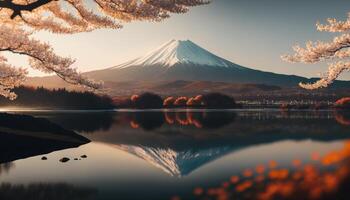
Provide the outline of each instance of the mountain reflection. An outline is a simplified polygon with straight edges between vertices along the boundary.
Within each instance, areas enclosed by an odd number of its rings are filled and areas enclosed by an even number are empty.
[[[55,158],[44,161],[37,159],[26,159],[20,162],[14,162],[16,166],[9,164],[0,169],[3,174],[3,182],[17,182],[11,179],[11,174],[32,173],[26,166],[40,166],[50,172],[41,176],[35,173],[29,178],[32,183],[38,183],[38,180],[62,180],[55,175],[64,172],[63,182],[67,180],[84,185],[87,179],[86,174],[94,174],[93,179],[89,184],[94,188],[98,188],[101,193],[96,199],[126,195],[126,199],[166,199],[177,193],[181,196],[173,199],[255,199],[259,200],[276,199],[348,199],[345,188],[350,179],[350,142],[349,127],[347,123],[349,116],[347,112],[321,111],[297,111],[281,112],[276,110],[262,111],[178,110],[165,110],[161,111],[131,111],[91,113],[39,113],[35,116],[44,117],[60,125],[54,129],[51,125],[38,126],[44,121],[35,122],[33,126],[15,129],[20,123],[9,125],[0,122],[0,130],[12,130],[0,134],[5,146],[12,141],[5,136],[19,137],[23,144],[14,146],[28,150],[36,148],[24,145],[33,144],[43,149],[57,142],[57,147],[63,148],[61,144],[77,146],[85,143],[80,136],[74,136],[71,131],[59,127],[79,129],[83,135],[93,142],[78,149],[67,151],[71,155],[81,155],[86,153],[90,158],[86,161],[70,163],[63,165],[53,165],[62,155],[59,151]],[[20,187],[19,191],[26,191],[27,185],[11,185],[10,190]],[[61,197],[65,199],[82,199],[90,197]],[[27,157],[31,155],[18,155],[10,160]],[[15,156],[19,151],[12,150]],[[76,118],[69,122],[71,116]],[[7,176],[5,172],[12,169]],[[50,165],[42,165],[43,161]],[[71,141],[81,141],[74,144]],[[83,171],[81,176],[77,171]],[[93,121],[95,114],[97,121]],[[42,134],[35,134],[38,130]],[[55,137],[41,137],[43,135]],[[135,190],[140,191],[136,195]],[[58,189],[62,193],[66,193]]]
[[[50,183],[40,183],[25,185],[15,185],[8,183],[2,183],[0,186],[0,199],[23,200],[69,200],[94,200],[97,194],[97,190],[90,188],[80,187],[62,183],[48,184]]]
[[[115,147],[138,157],[142,159],[165,172],[170,175],[176,177],[180,177],[185,176],[189,174],[196,169],[232,151],[232,147],[218,147],[206,149],[190,149],[183,151],[177,151],[173,149],[169,148],[154,148],[141,146],[119,145],[115,145]]]
[[[275,113],[271,114],[264,112],[233,112],[213,111],[207,112],[197,111],[195,112],[183,111],[181,112],[122,112],[116,114],[114,123],[109,131],[99,131],[94,134],[88,134],[89,138],[95,141],[106,143],[138,157],[142,159],[172,176],[179,177],[186,176],[195,170],[228,154],[254,146],[288,140],[293,140],[297,141],[310,140],[327,142],[341,140],[349,138],[348,127],[342,125],[337,122],[331,112],[319,113],[300,112],[290,113],[286,115],[283,113]],[[332,130],[331,134],[328,130]]]

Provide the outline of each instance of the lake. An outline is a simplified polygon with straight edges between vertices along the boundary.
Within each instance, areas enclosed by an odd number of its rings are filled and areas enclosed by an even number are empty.
[[[350,154],[350,113],[335,111],[294,111],[284,112],[277,110],[172,110],[134,111],[130,110],[95,112],[16,111],[17,114],[24,114],[47,119],[68,130],[72,130],[92,141],[76,147],[59,150],[49,153],[20,158],[0,165],[0,193],[14,199],[95,199],[99,200],[110,199],[144,199],[148,200],[167,199],[293,199],[348,199],[347,189],[350,179],[350,166],[348,158]],[[62,157],[70,158],[68,162],[59,162]],[[27,151],[27,149],[19,149],[15,151]],[[41,160],[44,155],[48,160]]]

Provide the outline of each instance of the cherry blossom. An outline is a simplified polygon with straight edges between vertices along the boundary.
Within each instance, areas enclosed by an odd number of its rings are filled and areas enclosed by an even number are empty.
[[[304,48],[297,45],[293,47],[295,53],[292,55],[286,55],[282,56],[283,60],[294,63],[304,63],[313,64],[321,62],[331,61],[328,68],[328,71],[322,74],[320,79],[314,83],[300,83],[299,85],[303,88],[310,90],[327,87],[331,84],[344,72],[350,70],[350,34],[348,33],[350,30],[350,12],[346,21],[338,21],[335,19],[327,19],[328,24],[323,24],[317,23],[317,30],[321,31],[334,32],[342,32],[343,34],[334,38],[331,42],[324,42],[320,41],[316,42],[312,42],[310,41],[306,43],[306,47]]]
[[[184,13],[188,11],[190,7],[206,4],[210,2],[203,0],[100,0],[93,0],[89,1],[79,0],[2,0],[0,4],[0,52],[9,52],[15,54],[27,56],[30,67],[46,73],[54,73],[67,82],[73,84],[81,85],[93,90],[101,88],[102,83],[91,80],[81,74],[76,68],[72,67],[75,59],[62,57],[55,54],[52,48],[48,43],[44,43],[32,37],[32,33],[36,31],[48,31],[58,34],[70,34],[82,32],[87,32],[102,28],[108,28],[117,29],[122,27],[123,23],[134,21],[151,21],[158,22],[169,17],[173,13]],[[27,74],[26,69],[16,67],[9,64],[4,54],[0,55],[0,95],[4,96],[11,99],[15,99],[17,95],[12,92],[13,88],[18,86],[24,82]]]

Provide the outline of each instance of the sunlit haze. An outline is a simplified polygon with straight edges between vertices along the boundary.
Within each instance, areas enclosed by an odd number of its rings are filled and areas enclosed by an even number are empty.
[[[174,15],[170,18],[160,23],[142,22],[133,22],[129,24],[125,24],[124,28],[116,30],[108,30],[104,29],[91,32],[72,35],[60,35],[43,32],[36,33],[36,37],[51,44],[59,55],[72,57],[76,59],[75,67],[82,71],[90,71],[96,69],[101,69],[114,66],[143,55],[171,39],[189,39],[206,49],[237,64],[256,69],[286,74],[294,74],[309,77],[317,77],[319,72],[324,71],[327,67],[326,63],[314,65],[291,64],[283,62],[280,58],[281,54],[290,53],[294,44],[303,44],[308,40],[328,40],[332,38],[333,34],[317,32],[315,26],[317,20],[321,22],[329,17],[343,19],[347,16],[350,6],[350,2],[342,0],[310,0],[306,1],[302,0],[291,1],[287,0],[268,0],[264,1],[256,0],[251,1],[239,0],[214,0],[211,4],[193,8],[189,13],[182,15]],[[16,64],[25,65],[25,60],[17,57],[12,57],[11,61]],[[37,76],[43,74],[30,69],[30,75]],[[348,73],[340,78],[349,80],[350,74]]]

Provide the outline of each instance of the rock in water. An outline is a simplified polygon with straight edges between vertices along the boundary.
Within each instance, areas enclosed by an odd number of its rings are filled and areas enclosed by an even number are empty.
[[[59,161],[63,163],[68,162],[70,159],[66,157],[64,157],[59,160]]]

